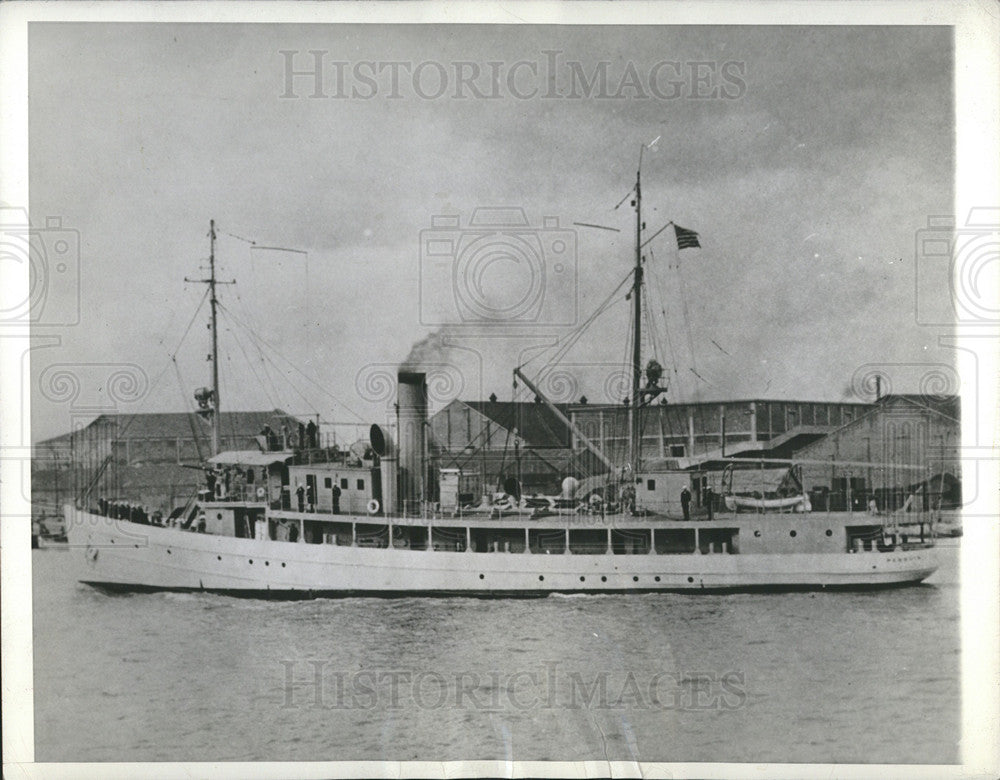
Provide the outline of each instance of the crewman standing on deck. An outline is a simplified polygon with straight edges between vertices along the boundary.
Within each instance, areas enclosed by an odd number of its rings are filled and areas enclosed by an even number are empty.
[[[683,514],[683,518],[686,522],[690,520],[690,511],[691,493],[688,486],[685,485],[682,490],[680,497]]]

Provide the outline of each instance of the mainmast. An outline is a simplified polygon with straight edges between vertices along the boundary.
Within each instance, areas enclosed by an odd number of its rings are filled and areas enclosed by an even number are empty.
[[[218,455],[220,451],[220,419],[219,371],[218,350],[217,315],[217,305],[215,263],[215,242],[216,238],[214,220],[210,221],[210,277],[208,282],[210,287],[211,330],[212,338],[212,391],[213,403],[212,426],[212,456]]]
[[[632,291],[634,319],[633,323],[632,382],[630,428],[631,451],[630,456],[633,477],[638,473],[641,454],[641,444],[640,435],[641,431],[639,407],[642,398],[641,391],[641,288],[643,280],[642,255],[641,174],[642,148],[641,148],[635,188],[636,231],[634,280]]]

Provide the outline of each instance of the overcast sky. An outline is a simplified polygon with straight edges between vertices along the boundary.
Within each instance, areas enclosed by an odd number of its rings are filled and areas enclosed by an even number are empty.
[[[63,433],[83,407],[114,405],[121,411],[180,411],[209,379],[207,308],[196,318],[173,365],[169,362],[198,306],[204,273],[209,219],[217,220],[220,278],[238,282],[222,289],[222,403],[229,409],[281,408],[340,421],[382,419],[388,399],[379,379],[427,335],[443,351],[417,355],[448,376],[435,390],[436,406],[451,396],[511,398],[511,370],[533,345],[553,343],[600,305],[634,263],[634,214],[628,202],[641,146],[646,238],[670,220],[699,234],[702,247],[677,251],[669,228],[646,247],[653,336],[643,348],[666,366],[673,402],[733,398],[855,399],[867,366],[885,366],[895,392],[915,392],[953,356],[937,345],[942,329],[917,325],[917,310],[944,312],[946,288],[915,284],[915,241],[930,218],[953,212],[953,45],[949,28],[868,28],[156,25],[35,25],[30,32],[30,207],[35,227],[54,215],[80,236],[78,319],[73,280],[50,283],[45,316],[71,325],[38,330],[59,336],[60,344],[33,352],[33,438]],[[613,306],[582,335],[546,388],[559,400],[619,396],[614,377],[625,359],[629,304],[622,289]],[[475,207],[523,208],[529,227],[504,229],[484,243],[466,229]],[[117,363],[141,366],[140,403],[121,403],[129,388],[108,392]],[[49,385],[64,363],[80,380],[74,406]],[[509,307],[520,321],[467,324],[491,308]],[[456,260],[430,256],[432,243],[451,237]],[[460,215],[459,227],[431,227],[436,215]],[[318,57],[324,81],[285,72],[311,70]],[[514,246],[521,263],[492,254]],[[620,232],[573,226],[576,221],[618,228]],[[249,242],[298,252],[253,249]]]

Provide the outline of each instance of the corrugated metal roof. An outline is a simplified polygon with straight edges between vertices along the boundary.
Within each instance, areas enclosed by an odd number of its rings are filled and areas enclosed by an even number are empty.
[[[211,435],[211,427],[207,420],[195,413],[177,412],[173,413],[106,414],[98,416],[86,428],[107,426],[117,431],[116,436],[125,439],[164,438],[178,438],[191,439],[193,427],[200,439],[207,441]],[[286,424],[293,433],[301,421],[280,409],[268,411],[225,411],[221,413],[220,433],[223,437],[234,436],[256,436],[265,425],[270,425],[275,432],[280,433],[282,424]],[[41,444],[52,443],[69,438],[70,434],[64,434],[38,443]]]
[[[519,435],[525,445],[535,447],[570,447],[570,431],[560,419],[543,403],[491,401],[470,401],[464,403],[472,409],[489,418],[507,430],[517,429]],[[557,404],[556,407],[566,415],[567,405]]]

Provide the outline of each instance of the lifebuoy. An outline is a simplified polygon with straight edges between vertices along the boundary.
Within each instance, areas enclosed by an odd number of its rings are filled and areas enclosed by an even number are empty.
[[[380,510],[380,505],[379,501],[375,499],[371,499],[367,504],[367,508],[368,514],[373,515],[378,514]]]
[[[256,495],[258,499],[264,499],[266,496],[266,492],[265,487],[261,486],[256,489]]]

